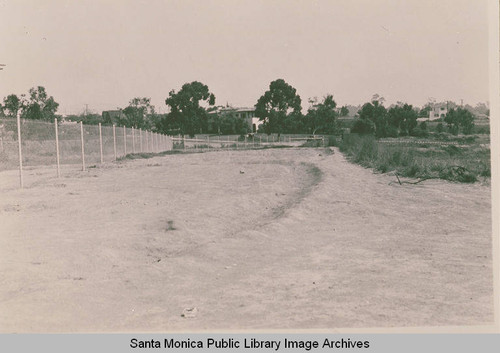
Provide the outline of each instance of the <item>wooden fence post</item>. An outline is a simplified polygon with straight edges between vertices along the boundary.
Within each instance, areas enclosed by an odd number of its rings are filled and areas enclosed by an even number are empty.
[[[126,128],[124,124],[123,128],[124,142],[124,156],[128,155],[127,154],[126,143]]]
[[[134,154],[136,153],[135,144],[135,131],[133,126],[132,129],[132,141],[133,149],[132,149]]]
[[[142,154],[143,150],[142,135],[142,129],[143,128],[139,129],[139,135],[140,139],[139,137],[140,147],[140,151]]]
[[[19,170],[20,184],[21,190],[23,187],[23,172],[22,155],[22,151],[21,132],[21,128],[20,124],[21,122],[20,117],[20,113],[18,110],[17,117],[17,122],[18,140],[18,144],[19,164]]]
[[[80,121],[81,138],[81,142],[82,160],[82,171],[85,171],[85,159],[84,142],[84,136],[83,123],[84,122]]]
[[[103,164],[103,149],[102,132],[102,128],[101,123],[98,123],[99,129],[99,133],[100,151],[100,163]]]
[[[116,127],[113,123],[113,137],[114,153],[114,159],[116,162],[117,158],[117,154],[116,139]]]
[[[56,150],[56,154],[57,172],[57,177],[60,178],[60,162],[59,149],[58,130],[58,123],[57,118],[54,118],[55,130],[55,134]]]

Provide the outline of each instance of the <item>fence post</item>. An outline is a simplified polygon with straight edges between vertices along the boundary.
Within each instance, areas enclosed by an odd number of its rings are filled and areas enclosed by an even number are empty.
[[[143,150],[142,135],[142,129],[143,128],[139,129],[140,135],[140,151],[142,154]]]
[[[83,123],[84,122],[80,121],[81,138],[81,142],[82,158],[82,171],[85,171],[85,157],[84,146]]]
[[[133,126],[132,128],[132,137],[133,151],[134,155],[136,153],[135,146],[135,131]]]
[[[59,179],[60,175],[60,164],[59,149],[58,130],[58,123],[57,118],[54,118],[55,132],[56,151],[56,155],[57,171],[57,176]]]
[[[99,133],[100,151],[100,161],[102,165],[103,163],[103,147],[102,134],[102,130],[101,123],[98,123],[99,129]]]
[[[117,158],[117,154],[116,139],[116,127],[113,123],[113,137],[114,153],[114,159],[116,162]]]
[[[252,142],[254,148],[255,146],[255,139],[253,134],[252,136]]]
[[[149,149],[149,141],[148,132],[146,129],[145,134],[145,147],[147,153]]]
[[[150,135],[151,147],[151,152],[154,153],[154,146],[153,133],[154,132],[150,131]]]
[[[182,136],[183,144],[183,149],[185,150],[186,149],[185,140],[185,135]]]
[[[21,124],[20,117],[20,113],[18,110],[17,117],[17,123],[18,139],[18,143],[19,163],[19,168],[20,186],[21,190],[23,187],[23,174],[22,155],[22,148],[21,135],[21,131],[20,122]]]
[[[127,154],[126,143],[126,128],[124,124],[123,128],[124,142],[124,156],[128,155]]]
[[[244,145],[245,149],[247,146],[247,136],[245,136]]]

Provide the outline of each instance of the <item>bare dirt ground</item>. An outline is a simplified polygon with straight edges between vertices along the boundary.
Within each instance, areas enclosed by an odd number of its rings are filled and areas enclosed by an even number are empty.
[[[298,148],[175,155],[111,164],[81,172],[74,166],[63,170],[63,177],[57,180],[53,167],[27,170],[25,190],[18,190],[16,171],[0,172],[0,332],[148,332],[218,330],[303,329],[482,325],[493,323],[493,291],[490,186],[477,183],[470,185],[431,180],[415,185],[389,184],[395,177],[378,174],[347,162],[337,150]],[[182,317],[183,309],[197,307],[194,317]]]

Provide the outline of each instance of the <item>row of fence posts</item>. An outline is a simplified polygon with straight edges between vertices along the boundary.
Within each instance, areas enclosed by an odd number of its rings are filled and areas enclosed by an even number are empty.
[[[292,141],[292,136],[283,136],[278,138],[278,141],[276,141],[276,136],[272,134],[272,141],[269,141],[270,139],[268,135],[265,135],[266,139],[265,143],[288,142]],[[229,136],[227,136],[226,141],[222,140],[220,138],[216,140],[212,140],[212,143],[220,143],[222,149],[222,143],[226,142],[226,148],[229,150],[230,142],[234,142],[236,150],[240,144],[238,140],[234,141],[229,139]],[[190,140],[179,134],[176,140],[178,141],[182,141],[182,145],[184,150],[186,149],[186,140]],[[243,142],[244,148],[246,148],[250,143],[247,139],[246,135]],[[210,136],[208,136],[206,141],[208,150],[211,146]],[[251,145],[255,148],[255,136],[252,136],[252,140]],[[259,136],[259,141],[258,145],[262,145],[262,136]],[[323,144],[324,146],[324,139]],[[195,147],[196,149],[196,142]]]
[[[151,148],[151,151],[159,152],[161,149],[166,150],[167,136],[162,134],[154,133],[150,131],[139,129],[140,152],[143,152],[143,131],[145,135],[147,149]],[[21,127],[20,114],[17,114],[17,121],[18,144],[19,158],[19,173],[20,187],[23,188],[23,173]],[[54,119],[56,154],[57,176],[60,179],[60,156],[59,143],[58,122],[57,118]],[[83,123],[80,121],[81,149],[82,171],[86,171],[85,156],[85,144]],[[101,123],[98,124],[99,132],[100,156],[100,164],[104,163],[103,147],[102,130]],[[118,157],[117,153],[116,136],[116,126],[113,124],[113,138],[114,160],[116,161]],[[126,127],[123,125],[124,149],[124,156],[127,156],[127,134]],[[132,128],[132,153],[136,153],[135,138],[135,132],[137,129]]]

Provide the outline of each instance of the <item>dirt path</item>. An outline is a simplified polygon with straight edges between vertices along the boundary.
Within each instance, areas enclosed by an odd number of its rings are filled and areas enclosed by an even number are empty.
[[[492,324],[493,309],[490,187],[478,184],[466,185],[431,180],[417,185],[388,185],[392,178],[349,163],[337,152],[331,154],[315,149],[278,149],[165,156],[91,169],[85,173],[67,170],[62,179],[53,178],[52,169],[33,169],[26,178],[28,186],[24,191],[15,189],[15,172],[0,172],[0,225],[0,332],[100,332],[261,329],[296,329],[473,325]],[[195,318],[181,317],[183,310],[195,306],[198,311]]]

